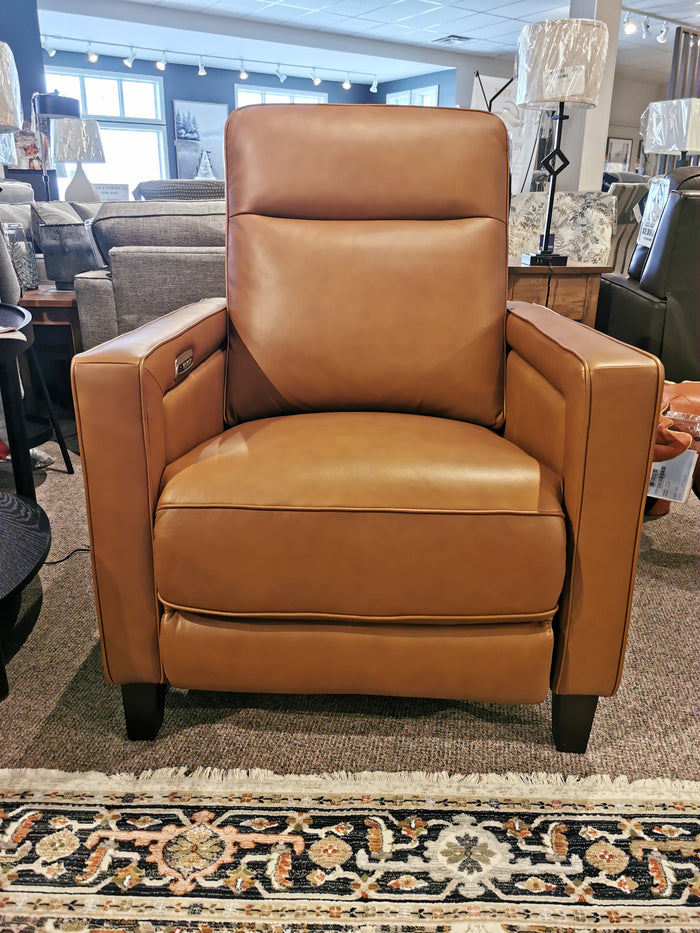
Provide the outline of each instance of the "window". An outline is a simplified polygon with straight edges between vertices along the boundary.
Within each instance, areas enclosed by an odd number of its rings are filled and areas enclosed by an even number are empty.
[[[432,87],[419,88],[410,90],[388,93],[386,96],[386,104],[399,105],[438,106],[439,86],[430,86]]]
[[[141,181],[168,177],[167,163],[166,128],[164,116],[162,79],[157,77],[128,76],[92,71],[88,74],[77,70],[62,70],[47,68],[47,87],[64,95],[76,98],[81,101],[81,114],[99,122],[106,163],[84,164],[84,170],[93,184],[127,184],[130,192]],[[58,186],[61,198],[73,174],[75,163],[66,163],[66,176],[61,177],[59,168]]]
[[[286,103],[307,104],[326,103],[328,98],[327,93],[315,92],[309,92],[272,90],[262,87],[251,87],[235,84],[235,108],[256,104]]]

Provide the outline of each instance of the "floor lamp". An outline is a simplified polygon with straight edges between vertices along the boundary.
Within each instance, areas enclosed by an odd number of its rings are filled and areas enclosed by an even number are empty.
[[[1,166],[5,164],[16,164],[14,141],[14,132],[22,129],[23,115],[18,74],[14,57],[11,49],[6,43],[0,42],[0,177],[4,177],[4,171]]]
[[[77,99],[65,97],[55,91],[51,93],[42,93],[36,92],[32,97],[32,107],[33,129],[38,132],[41,149],[42,172],[45,190],[46,199],[51,200],[50,186],[47,167],[48,145],[50,138],[49,128],[52,121],[65,118],[80,118],[80,103]]]
[[[62,163],[69,162],[77,162],[74,175],[65,192],[65,201],[85,202],[100,201],[100,196],[85,174],[82,163],[105,163],[105,158],[98,124],[96,120],[78,119],[63,119],[55,124],[52,145],[54,161]]]
[[[655,153],[680,156],[677,167],[689,165],[688,156],[700,153],[700,98],[687,98],[653,102],[648,106],[644,146],[645,154]]]
[[[527,25],[520,34],[516,61],[517,75],[516,103],[526,108],[557,111],[552,117],[556,125],[554,146],[542,163],[550,178],[544,235],[537,253],[522,255],[523,265],[567,265],[567,256],[554,253],[554,238],[551,229],[557,175],[570,163],[561,149],[563,123],[568,117],[565,113],[565,104],[572,108],[591,108],[597,104],[608,43],[608,33],[606,24],[598,20],[572,18],[537,22]]]

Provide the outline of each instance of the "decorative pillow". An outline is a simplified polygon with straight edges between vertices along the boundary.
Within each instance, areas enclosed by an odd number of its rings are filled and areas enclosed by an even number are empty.
[[[53,201],[38,201],[31,204],[31,222],[34,241],[43,249],[41,237],[41,226],[46,225],[55,226],[69,224],[82,224],[83,220],[77,212],[67,202]]]
[[[3,232],[0,232],[0,301],[7,304],[16,305],[21,295],[21,290],[17,276],[10,258],[8,245]]]
[[[21,223],[0,223],[0,227],[2,231],[2,238],[6,245],[13,268],[22,290],[31,290],[38,288],[38,272],[34,248],[31,238],[27,238],[24,228]]]

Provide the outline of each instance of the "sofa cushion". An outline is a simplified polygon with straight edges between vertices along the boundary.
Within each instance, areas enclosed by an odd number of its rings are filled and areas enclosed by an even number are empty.
[[[83,221],[93,219],[103,202],[99,201],[97,202],[70,202],[71,207],[79,216]]]
[[[111,248],[121,246],[225,246],[225,202],[221,200],[187,201],[105,202],[94,217],[92,227],[94,238],[102,255],[107,261]]]
[[[42,227],[52,227],[70,225],[84,225],[83,220],[68,202],[54,201],[48,202],[40,201],[31,203],[31,216],[32,234],[35,242],[39,248],[43,250],[42,237]]]
[[[223,180],[215,179],[158,179],[141,182],[132,192],[135,199],[154,200],[180,200],[223,199],[225,192],[225,184]]]
[[[494,432],[480,426],[426,416],[379,412],[309,413],[249,422],[202,444],[166,468],[156,513],[154,542],[155,578],[159,597],[166,607],[218,615],[377,621],[403,619],[421,624],[552,619],[564,578],[565,528],[557,490],[534,459]]]

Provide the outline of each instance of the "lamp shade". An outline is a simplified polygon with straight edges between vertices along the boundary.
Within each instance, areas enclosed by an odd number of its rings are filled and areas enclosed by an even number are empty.
[[[700,153],[700,98],[685,98],[652,102],[647,109],[644,147],[645,153],[657,153],[678,155],[682,152],[696,154]]]
[[[23,115],[18,74],[13,53],[9,46],[5,42],[0,42],[0,133],[14,132],[21,129],[23,124]]]
[[[608,44],[608,27],[599,20],[571,18],[536,22],[525,26],[519,37],[517,57],[517,104],[527,108],[556,107],[561,101],[580,108],[589,108],[597,105]]]
[[[52,143],[53,157],[56,162],[81,162],[96,163],[105,161],[98,123],[94,120],[65,118],[54,122]]]

